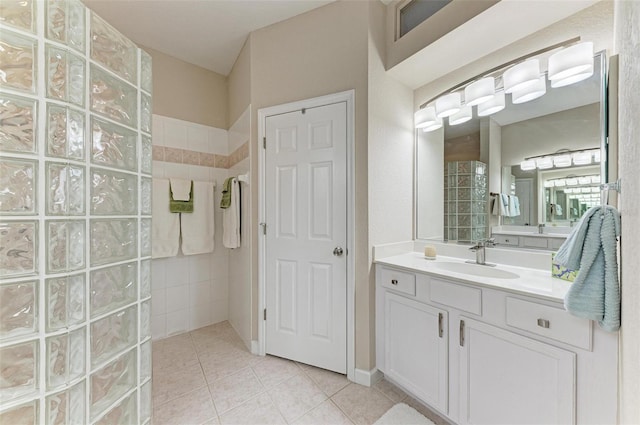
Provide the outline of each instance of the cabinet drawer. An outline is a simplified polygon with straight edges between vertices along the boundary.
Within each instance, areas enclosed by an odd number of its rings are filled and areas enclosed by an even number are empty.
[[[565,239],[555,238],[550,238],[549,241],[549,246],[548,244],[549,249],[559,249],[562,244],[564,243]]]
[[[519,238],[516,236],[496,235],[495,238],[497,244],[502,245],[518,246],[519,244]]]
[[[431,301],[458,309],[462,311],[478,315],[482,315],[482,293],[480,289],[470,287],[436,279],[431,279],[430,297]]]
[[[591,321],[572,316],[563,309],[535,303],[514,298],[506,297],[506,321],[507,325],[543,336],[548,338],[566,343],[587,350],[591,350]]]
[[[381,272],[382,286],[394,290],[414,296],[416,293],[415,275],[411,273],[399,271],[394,269],[382,268]]]
[[[541,248],[547,248],[547,238],[541,237],[522,237],[522,247]]]

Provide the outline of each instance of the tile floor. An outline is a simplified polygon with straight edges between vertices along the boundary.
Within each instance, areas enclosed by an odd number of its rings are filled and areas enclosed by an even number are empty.
[[[395,404],[401,401],[412,406],[439,425],[448,423],[385,379],[370,388],[348,382],[345,376],[307,365],[271,356],[262,357],[251,355],[227,321],[184,334],[153,342],[153,425],[248,424],[372,424]]]

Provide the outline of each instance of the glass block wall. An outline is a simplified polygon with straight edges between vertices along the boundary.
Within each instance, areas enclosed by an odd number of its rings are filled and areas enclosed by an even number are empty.
[[[151,404],[150,282],[151,278],[151,58],[78,1],[1,0],[0,13],[0,424],[144,424],[150,421]]]
[[[468,242],[476,241],[487,238],[489,221],[488,217],[487,168],[486,164],[479,161],[456,161],[446,163],[444,169],[445,174],[444,179],[444,209],[445,213],[444,222],[444,239],[453,241]]]

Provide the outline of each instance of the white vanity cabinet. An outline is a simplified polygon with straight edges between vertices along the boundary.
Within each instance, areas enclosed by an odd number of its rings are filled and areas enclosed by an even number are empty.
[[[454,423],[465,424],[612,424],[616,422],[617,397],[617,335],[604,332],[587,320],[575,318],[564,311],[561,300],[545,299],[520,292],[451,278],[378,263],[376,267],[376,353],[377,367],[387,377]]]

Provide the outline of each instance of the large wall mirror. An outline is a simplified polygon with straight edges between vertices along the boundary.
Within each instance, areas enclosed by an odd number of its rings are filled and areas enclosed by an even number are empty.
[[[514,105],[511,93],[506,96],[505,109],[489,116],[479,117],[474,113],[472,119],[462,124],[451,126],[448,119],[440,129],[426,132],[416,129],[416,238],[469,242],[489,237],[496,228],[508,227],[525,232],[532,232],[542,223],[548,231],[566,232],[591,207],[600,203],[599,183],[606,181],[605,104],[605,55],[602,51],[594,56],[594,72],[592,76],[575,84],[552,88],[546,78],[546,94],[534,100]],[[494,204],[508,195],[512,203],[517,201],[517,209],[511,204],[502,211]]]

